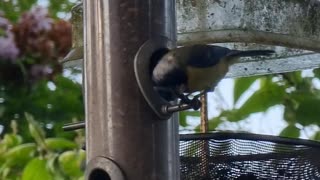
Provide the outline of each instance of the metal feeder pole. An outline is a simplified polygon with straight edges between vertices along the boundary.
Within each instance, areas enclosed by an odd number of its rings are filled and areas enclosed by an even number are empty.
[[[175,0],[83,0],[84,6],[84,61],[86,129],[87,164],[86,171],[86,178],[90,180],[96,179],[117,180],[123,179],[132,180],[174,180],[179,179],[178,128],[178,121],[173,118],[166,120],[160,120],[151,109],[141,94],[135,78],[133,63],[135,54],[144,42],[156,36],[164,36],[176,43],[176,33]]]

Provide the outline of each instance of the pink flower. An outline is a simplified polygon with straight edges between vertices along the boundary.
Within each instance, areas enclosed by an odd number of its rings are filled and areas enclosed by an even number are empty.
[[[9,25],[10,25],[9,21],[5,18],[0,16],[0,29],[6,30],[5,31],[9,29]]]
[[[22,16],[19,22],[19,23],[28,22],[32,23],[32,28],[31,30],[35,33],[37,33],[43,31],[47,31],[51,29],[52,27],[53,20],[48,16],[48,12],[45,8],[37,6],[37,7],[32,8],[31,11],[24,14]]]
[[[7,37],[0,37],[0,60],[11,60],[11,62],[15,62],[16,61],[19,54],[19,51],[11,35]]]

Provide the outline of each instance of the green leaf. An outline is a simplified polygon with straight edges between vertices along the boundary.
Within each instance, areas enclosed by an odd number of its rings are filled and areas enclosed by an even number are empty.
[[[320,68],[315,68],[317,69],[313,69],[313,73],[316,75],[314,76],[320,79]]]
[[[1,167],[0,170],[0,174],[3,180],[4,179],[8,179],[7,176],[9,175],[11,168],[7,167]]]
[[[85,178],[86,177],[82,176],[77,179],[79,180],[85,180]]]
[[[238,78],[235,80],[234,89],[234,105],[236,104],[243,93],[257,80],[257,77],[244,77],[242,78]]]
[[[37,143],[38,144],[43,148],[45,148],[46,147],[45,142],[45,133],[42,127],[34,120],[33,116],[27,113],[25,113],[26,120],[28,121],[29,125],[29,130],[31,135]]]
[[[27,162],[33,158],[34,154],[36,151],[36,145],[33,143],[25,143],[27,144],[22,144],[8,150],[4,155],[4,159],[6,159],[6,163],[7,163],[10,165],[17,165],[24,166]]]
[[[284,114],[284,120],[288,122],[289,124],[293,124],[297,122],[296,114],[296,110],[299,104],[291,97],[291,98],[283,103],[284,107],[285,105]]]
[[[250,113],[246,114],[239,110],[224,110],[226,111],[222,111],[219,117],[222,117],[226,119],[231,122],[235,122],[240,121],[250,115]]]
[[[54,174],[54,179],[57,180],[65,180],[66,178],[63,174],[63,173],[59,167],[58,160],[59,154],[49,154],[51,155],[47,156],[48,161],[47,162],[47,166],[48,170],[52,173],[50,174]]]
[[[220,117],[215,117],[217,118],[213,118],[208,121],[208,126],[209,124],[208,130],[211,131],[215,130],[218,126],[219,125],[223,122]]]
[[[214,118],[213,118],[209,120],[208,121],[208,131],[214,131],[218,126],[218,125],[222,123],[222,121],[220,117],[216,117]],[[198,125],[194,130],[198,132],[200,132],[200,125]]]
[[[319,115],[320,109],[320,99],[314,98],[316,97],[310,98],[307,97],[305,98],[299,102],[299,105],[296,111],[296,117],[299,123],[305,126],[313,124],[319,125],[320,119],[318,113]]]
[[[44,140],[46,141],[45,142],[49,150],[58,151],[62,150],[73,149],[77,147],[77,144],[75,142],[62,138],[48,138]]]
[[[7,148],[10,148],[18,145],[22,143],[22,137],[18,135],[14,134],[5,134],[3,139],[0,143],[1,144],[5,144]]]
[[[294,125],[289,125],[281,131],[280,136],[286,137],[297,138],[300,136],[300,129],[298,128]]]
[[[198,111],[180,111],[179,116],[179,122],[181,126],[186,127],[188,126],[187,119],[188,116],[196,117],[200,117],[200,112]]]
[[[287,80],[290,84],[299,85],[304,79],[303,77],[302,79],[301,72],[302,71],[294,71],[296,72],[291,72],[283,74],[282,75],[286,81]]]
[[[239,121],[249,116],[250,114],[258,112],[263,112],[274,105],[281,104],[285,96],[285,90],[283,86],[280,86],[274,83],[268,82],[270,83],[266,83],[249,98],[238,110],[233,110],[227,112],[223,115],[227,117],[229,121]]]
[[[36,158],[29,162],[25,168],[24,168],[22,176],[22,180],[49,180],[53,179],[52,175],[50,173],[47,168],[46,163],[47,165],[47,161],[43,159]]]
[[[319,141],[320,139],[320,131],[317,131],[312,137],[311,139]]]
[[[79,177],[83,175],[83,173],[81,170],[81,165],[85,159],[85,152],[80,150],[81,151],[67,151],[61,154],[59,158],[59,163],[62,170],[65,174],[71,177]]]

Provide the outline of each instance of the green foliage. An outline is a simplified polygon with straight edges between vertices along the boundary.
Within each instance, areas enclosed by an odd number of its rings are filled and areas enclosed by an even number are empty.
[[[300,129],[298,128],[294,125],[288,125],[285,129],[284,128],[280,134],[280,136],[287,137],[298,138],[300,135]]]
[[[29,131],[31,135],[38,145],[39,145],[43,148],[46,148],[46,145],[44,141],[45,137],[45,133],[43,129],[40,126],[33,118],[30,114],[26,113],[25,114],[26,120],[28,121],[29,127]]]
[[[3,160],[5,160],[5,164],[9,166],[19,166],[23,167],[28,161],[32,159],[37,148],[35,143],[23,143],[25,144],[20,144],[11,148],[8,148],[6,152],[2,154]]]
[[[41,120],[43,122],[42,126],[47,124],[52,125],[52,128],[46,130],[49,136],[56,135],[60,137],[70,136],[70,134],[63,133],[61,128],[63,124],[69,122],[73,119],[83,119],[84,110],[82,96],[82,89],[80,85],[65,77],[57,76],[55,82],[50,82],[55,88],[54,90],[50,89],[47,81],[42,81],[36,84],[32,88],[32,90],[27,87],[23,87],[14,90],[11,88],[2,90],[3,97],[0,94],[0,98],[6,99],[4,103],[0,105],[3,109],[3,113],[0,116],[2,125],[4,125],[4,132],[7,132],[11,120],[16,119],[20,124],[19,128],[22,135],[27,138],[30,138],[28,134],[25,134],[26,122],[22,120],[24,116],[24,110],[34,115],[37,120]]]
[[[65,174],[71,177],[75,177],[79,178],[83,175],[83,171],[79,168],[85,162],[83,162],[85,158],[85,153],[82,151],[66,151],[59,156],[59,164],[64,174]]]
[[[45,139],[45,143],[47,146],[48,150],[55,151],[61,151],[71,149],[75,149],[77,146],[78,145],[74,142],[67,139],[61,138],[47,138]]]
[[[319,97],[306,97],[302,99],[298,102],[299,104],[295,112],[295,120],[301,124],[305,126],[313,124],[315,124],[319,125],[319,116],[320,108],[319,103],[320,105],[320,101]]]
[[[180,111],[179,118],[180,124],[182,127],[186,127],[189,126],[187,122],[187,117],[199,117],[200,115],[199,111],[182,111],[181,113]]]
[[[60,17],[66,18],[77,1],[61,0],[55,0],[41,1],[42,3],[47,2],[49,14],[46,9],[35,7],[39,0],[6,0],[0,2],[0,44],[4,42],[6,49],[1,49],[0,64],[0,124],[3,129],[0,133],[0,179],[17,180],[27,180],[50,179],[58,180],[79,179],[84,179],[83,175],[84,153],[76,142],[82,142],[84,138],[81,132],[67,133],[62,131],[62,125],[68,122],[82,120],[84,116],[84,110],[82,96],[82,88],[80,84],[63,75],[63,69],[59,62],[71,48],[71,26],[69,22],[57,19]],[[71,159],[66,158],[65,152],[74,153]],[[70,71],[73,76],[80,76],[79,72]],[[70,163],[69,167],[65,162]]]
[[[26,166],[23,171],[22,178],[22,180],[37,180],[41,179],[52,180],[53,178],[52,174],[50,173],[48,168],[47,167],[47,160],[38,158],[34,158],[36,159],[31,160]]]
[[[22,13],[23,12],[27,11],[38,1],[36,0],[21,0],[17,1],[11,0],[3,0],[5,1],[0,1],[0,10],[5,13],[6,17],[11,20],[15,21],[19,20],[18,19]]]
[[[233,93],[234,104],[232,109],[222,110],[219,115],[209,120],[209,130],[211,131],[217,129],[222,124],[226,122],[233,122],[238,123],[248,118],[253,113],[265,112],[273,106],[280,105],[284,107],[283,119],[288,123],[288,126],[281,131],[279,135],[281,136],[298,138],[302,134],[306,133],[301,131],[306,127],[312,125],[319,125],[320,123],[318,114],[320,111],[320,90],[315,88],[312,82],[314,80],[319,80],[320,76],[320,69],[314,69],[314,77],[303,77],[301,72],[295,72],[273,75],[257,77],[239,78],[235,80],[234,92]],[[260,86],[243,104],[239,104],[239,100],[248,90],[254,82],[259,82]],[[190,114],[186,113],[181,114],[180,122],[182,126],[187,126],[185,119],[189,116],[200,116],[200,114],[194,113]],[[320,140],[320,133],[316,132],[313,136],[308,138]],[[194,130],[199,131],[200,126],[196,126]],[[304,128],[300,128],[301,124]]]
[[[0,179],[9,179],[7,180],[16,179],[28,180],[49,179],[59,179],[63,180],[68,179],[83,179],[83,166],[85,159],[85,152],[79,149],[78,145],[72,141],[64,138],[47,138],[45,135],[44,130],[37,121],[35,121],[32,115],[26,113],[25,117],[29,128],[28,133],[32,134],[32,142],[24,142],[24,139],[19,134],[13,133],[9,133],[5,135],[2,141],[0,141]]]
[[[234,95],[233,93],[234,99],[234,104],[236,104],[237,103],[239,99],[246,90],[248,90],[249,87],[256,81],[257,77],[250,77],[246,78],[239,78],[235,80],[234,89]]]
[[[83,119],[84,109],[82,97],[82,89],[81,85],[62,75],[62,66],[59,62],[71,48],[71,25],[67,21],[59,20],[53,20],[47,13],[46,9],[35,7],[29,12],[23,14],[15,13],[15,8],[20,9],[30,8],[34,5],[34,1],[0,1],[7,7],[5,17],[0,16],[1,25],[0,29],[3,33],[0,43],[9,43],[8,49],[1,49],[0,66],[0,113],[1,125],[5,127],[1,134],[8,132],[10,120],[14,119],[18,121],[20,134],[27,139],[31,139],[30,134],[25,133],[25,129],[29,128],[23,120],[25,111],[30,113],[38,120],[42,122],[40,125],[47,128],[45,130],[48,136],[72,137],[75,133],[66,133],[61,130],[62,125],[71,121]],[[5,18],[12,14],[18,15],[19,22],[10,21]],[[64,3],[74,4],[67,1],[59,1],[60,5],[64,7]],[[49,2],[49,5],[57,3],[57,1]],[[60,11],[54,8],[50,11]],[[77,76],[82,75],[78,73]]]
[[[320,141],[320,131],[317,131],[312,137],[311,139],[317,140]]]
[[[69,0],[49,0],[49,4],[48,8],[50,12],[50,14],[52,14],[54,18],[62,18],[67,17],[67,14],[70,14],[70,11],[74,5],[75,4],[79,3],[82,0],[75,0],[72,2]],[[60,13],[60,17],[59,15]]]
[[[208,120],[208,130],[214,130],[223,122],[220,117],[215,117],[213,118]],[[200,132],[200,125],[198,126],[194,129],[196,132]]]
[[[209,130],[213,130],[217,128],[223,121],[222,122],[221,118],[217,117],[213,118],[211,118],[208,122],[209,126],[208,127]]]
[[[21,14],[29,10],[33,6],[38,4],[38,0],[17,0],[19,1],[11,0],[3,0],[1,1],[0,2],[0,11],[4,12],[7,18],[13,21],[17,21]],[[79,0],[72,1],[68,0],[49,0],[45,1],[41,1],[43,2],[47,2],[48,4],[48,9],[50,10],[50,14],[55,18],[60,18],[67,17],[67,14],[71,14],[70,13],[71,8],[77,3],[81,1]]]
[[[263,112],[273,106],[281,103],[285,95],[285,91],[284,91],[283,87],[282,87],[275,83],[273,83],[268,79],[261,79],[259,80],[264,82],[262,83],[261,81],[261,85],[260,89],[255,92],[239,109],[229,112],[226,117],[230,121],[239,121],[245,118],[247,118],[250,114],[258,112]]]

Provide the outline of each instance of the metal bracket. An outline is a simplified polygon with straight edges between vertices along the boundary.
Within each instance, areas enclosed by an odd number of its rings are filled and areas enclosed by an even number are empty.
[[[171,104],[165,100],[154,90],[153,85],[154,87],[151,77],[150,67],[152,62],[151,59],[154,54],[155,53],[160,50],[173,48],[174,43],[169,40],[169,39],[165,37],[159,36],[159,37],[146,41],[140,48],[137,53],[135,57],[134,64],[134,70],[138,85],[144,97],[149,105],[158,116],[162,119],[168,119],[172,116],[172,112],[166,112],[162,111],[163,107],[169,106]]]
[[[193,100],[190,104],[172,104],[161,97],[158,92],[155,91],[153,83],[151,79],[151,63],[156,63],[152,61],[153,55],[157,52],[163,50],[168,50],[174,47],[172,42],[166,37],[159,36],[159,37],[146,41],[140,48],[137,53],[135,57],[134,66],[135,75],[137,80],[138,85],[144,97],[150,106],[158,116],[162,119],[167,119],[171,117],[172,113],[179,111],[186,110],[191,108],[195,110],[199,109],[201,105],[200,101],[197,99]]]
[[[79,121],[81,122],[68,123],[63,125],[63,127],[62,127],[64,131],[72,131],[80,129],[84,129],[85,127],[85,121]]]

